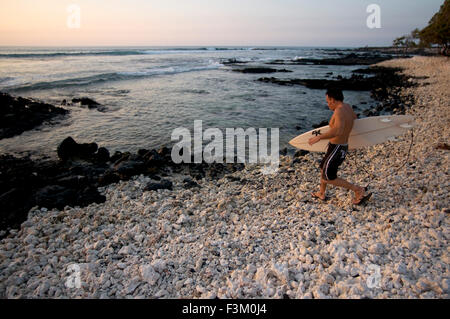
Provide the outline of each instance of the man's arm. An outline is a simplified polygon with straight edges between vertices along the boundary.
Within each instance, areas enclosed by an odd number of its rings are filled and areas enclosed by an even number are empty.
[[[340,109],[339,109],[335,111],[334,122],[333,126],[330,125],[330,129],[325,133],[312,138],[309,140],[309,144],[312,145],[316,143],[322,139],[330,139],[340,135],[343,134],[344,130],[344,124],[342,120],[342,114]]]

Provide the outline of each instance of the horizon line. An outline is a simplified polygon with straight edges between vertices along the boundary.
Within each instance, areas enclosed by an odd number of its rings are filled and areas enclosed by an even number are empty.
[[[116,45],[112,44],[110,45],[0,45],[0,47],[198,47],[209,47],[213,48],[218,47],[247,47],[251,48],[266,47],[287,47],[285,48],[294,47],[298,47],[321,48],[363,48],[367,47],[372,48],[381,48],[392,47],[392,45],[204,45],[200,44],[196,45]]]

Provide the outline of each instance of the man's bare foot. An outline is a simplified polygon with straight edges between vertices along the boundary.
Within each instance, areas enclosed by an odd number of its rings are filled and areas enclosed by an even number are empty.
[[[364,196],[365,190],[363,187],[358,187],[358,190],[354,192],[355,194],[353,202],[354,204],[359,202]]]
[[[372,193],[365,194],[367,190],[367,188],[359,187],[360,188],[356,191],[355,192],[355,196],[353,202],[354,205],[358,205],[361,204],[367,200],[371,197]]]
[[[359,190],[355,191],[354,201],[353,199],[353,204],[355,204],[359,203],[364,196],[365,192],[365,188],[362,187],[358,187],[358,189]]]
[[[311,197],[319,199],[323,201],[327,200],[326,199],[326,198],[325,194],[323,194],[319,192],[315,192],[310,194],[313,196]]]

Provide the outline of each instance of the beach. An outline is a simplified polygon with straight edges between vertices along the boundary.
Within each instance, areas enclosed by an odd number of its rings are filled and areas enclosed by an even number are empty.
[[[318,189],[320,153],[311,153],[298,157],[281,155],[278,173],[271,175],[263,174],[260,166],[251,165],[219,179],[196,179],[197,186],[186,189],[183,184],[188,176],[180,172],[163,177],[173,183],[173,190],[144,191],[148,184],[155,181],[148,176],[141,175],[99,188],[107,201],[81,208],[67,206],[63,209],[32,208],[19,230],[13,230],[0,241],[0,298],[293,298],[449,298],[450,271],[449,228],[449,153],[444,144],[449,142],[449,101],[450,63],[447,57],[415,57],[408,59],[397,59],[381,62],[379,66],[404,68],[404,73],[415,78],[419,85],[402,89],[401,95],[415,97],[415,103],[404,112],[415,117],[414,135],[406,134],[392,141],[352,152],[342,166],[340,175],[360,185],[368,185],[373,196],[365,207],[352,206],[352,194],[341,189],[328,188],[329,201],[325,203],[312,199],[310,193]],[[361,167],[377,177],[371,179]]]

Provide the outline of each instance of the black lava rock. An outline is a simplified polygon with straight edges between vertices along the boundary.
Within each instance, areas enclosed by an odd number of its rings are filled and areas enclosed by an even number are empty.
[[[147,184],[145,188],[144,187],[144,191],[155,191],[159,189],[165,189],[172,190],[173,188],[173,184],[171,181],[162,179],[159,183],[157,183],[151,182]]]
[[[303,150],[298,150],[294,155],[295,159],[296,158],[302,157],[310,153],[309,151]]]
[[[317,128],[325,126],[329,124],[328,120],[325,120],[317,124],[312,125],[313,128]]]
[[[150,151],[146,149],[139,149],[137,153],[138,155],[142,157]]]
[[[326,89],[331,86],[338,88],[342,90],[359,91],[368,91],[372,89],[374,85],[372,78],[365,78],[361,76],[353,74],[351,78],[344,78],[338,75],[337,80],[317,79],[280,79],[272,77],[268,78],[266,77],[257,79],[261,82],[272,83],[280,85],[288,86],[297,85],[301,85],[311,89]]]
[[[122,159],[123,154],[121,153],[123,152],[117,151],[110,157],[110,161],[113,163],[116,163],[121,157]]]
[[[171,149],[170,149],[166,147],[163,147],[161,148],[156,152],[161,156],[164,157],[170,157],[171,155]]]
[[[75,154],[77,153],[78,149],[78,145],[72,137],[68,137],[62,141],[59,145],[57,149],[57,153],[59,158],[64,161],[70,158]]]
[[[200,185],[196,182],[191,179],[192,178],[186,178],[183,180],[184,186],[187,190],[188,189],[196,187],[196,188],[200,188]]]
[[[120,181],[120,176],[116,173],[110,170],[108,170],[98,178],[98,186],[100,186],[100,187],[114,183],[116,183]]]
[[[100,194],[97,189],[96,187],[88,186],[80,193],[78,193],[77,201],[77,205],[83,206],[87,206],[91,203],[102,203],[106,201],[106,197],[105,196]]]
[[[0,93],[0,139],[12,137],[20,134],[25,131],[33,129],[48,121],[53,119],[58,116],[68,115],[69,111],[59,107],[29,99],[18,97],[13,97],[5,93]]]
[[[28,215],[29,210],[34,206],[34,200],[32,196],[32,192],[30,188],[17,186],[12,188],[4,193],[0,194],[0,229],[3,230],[10,228],[18,228],[22,222],[26,220]]]
[[[122,180],[128,180],[133,176],[138,175],[142,173],[145,167],[144,162],[136,160],[124,160],[114,166],[115,171]]]
[[[105,163],[109,161],[110,159],[110,155],[109,151],[105,148],[104,147],[100,147],[97,152],[96,157],[96,161],[100,163]]]
[[[72,205],[76,204],[77,194],[76,190],[71,188],[67,188],[59,185],[49,185],[37,191],[35,197],[36,205],[43,207],[50,208],[56,208],[62,210],[67,205]]]
[[[62,161],[65,161],[72,158],[76,158],[88,160],[94,160],[94,154],[98,149],[98,145],[95,143],[90,143],[78,144],[72,137],[68,137],[57,147],[57,153],[59,157]]]
[[[63,177],[56,180],[56,184],[65,187],[75,187],[77,188],[85,186],[89,183],[89,179],[85,176],[81,175],[68,175],[70,176]]]
[[[253,74],[269,73],[286,72],[292,72],[292,71],[284,69],[276,69],[265,67],[253,67],[249,68],[235,69],[233,71],[237,72]]]
[[[79,103],[84,106],[88,106],[88,108],[94,108],[100,105],[102,105],[92,99],[85,97],[81,97],[83,98],[73,98],[72,101],[74,103]]]
[[[271,62],[265,63],[271,65],[369,65],[392,59],[394,57],[390,55],[385,55],[381,56],[377,54],[370,53],[366,53],[358,54],[351,53],[342,57],[336,58],[312,59],[307,58],[303,59],[287,60],[276,60]]]

